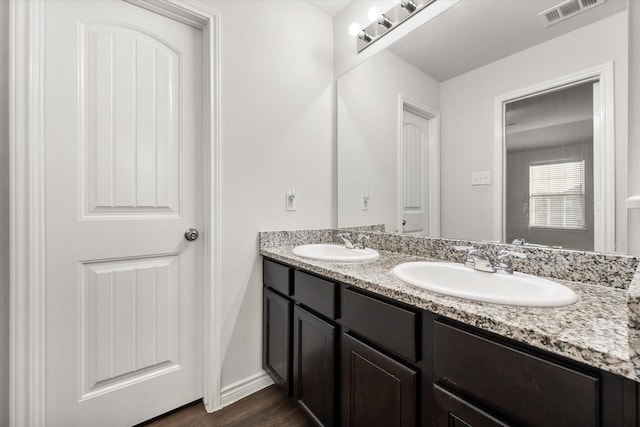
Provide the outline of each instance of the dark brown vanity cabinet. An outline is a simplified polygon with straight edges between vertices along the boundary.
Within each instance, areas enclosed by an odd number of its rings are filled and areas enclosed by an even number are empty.
[[[288,396],[290,389],[289,381],[290,377],[290,302],[276,294],[268,289],[265,288],[263,298],[263,309],[264,313],[263,332],[263,367],[268,373],[276,384],[282,387]]]
[[[336,373],[337,325],[335,321],[338,285],[308,273],[265,259],[263,265],[264,272],[263,351],[263,367],[276,384],[282,385],[287,395],[292,397],[317,425],[332,426],[336,424]]]
[[[417,370],[407,366],[356,339],[345,332],[342,336],[342,426],[367,426],[412,427],[416,425],[417,413],[417,383],[419,376]]]
[[[263,277],[265,286],[263,294],[263,367],[275,383],[284,389],[285,393],[289,397],[291,390],[290,386],[291,370],[291,328],[292,302],[285,296],[290,293],[291,279],[291,269],[283,265],[265,260]],[[277,292],[285,293],[283,295]]]
[[[338,285],[332,282],[296,269],[294,274],[293,299],[295,303],[293,318],[293,397],[314,421],[320,425],[331,426],[335,425],[336,407],[335,379],[336,375],[336,332],[337,326],[335,322]]]
[[[548,427],[637,427],[640,423],[637,411],[640,385],[635,382],[417,308],[409,305],[282,264],[264,259],[264,368],[300,405],[318,425],[331,425],[375,427],[406,426],[465,427],[527,426]]]
[[[342,335],[342,371],[341,375],[342,387],[342,426],[378,426],[401,427],[416,426],[419,418],[418,414],[419,388],[420,374],[415,364],[420,357],[418,333],[419,329],[420,313],[416,310],[411,310],[344,287],[341,294],[342,313],[341,323],[345,330]]]
[[[509,427],[507,424],[490,415],[479,408],[450,392],[437,385],[433,385],[433,393],[435,404],[437,409],[434,414],[434,425],[438,426],[453,427]]]
[[[446,321],[435,321],[433,331],[433,366],[435,383],[433,387],[435,406],[435,425],[448,427],[454,425],[478,427],[493,426],[560,426],[568,427],[625,426],[632,427],[637,425],[632,381],[572,362],[530,350],[521,345],[493,338],[472,328],[462,326]]]
[[[335,424],[335,369],[336,327],[298,306],[294,307],[293,371],[294,385],[293,396],[303,409],[320,425],[331,426]]]

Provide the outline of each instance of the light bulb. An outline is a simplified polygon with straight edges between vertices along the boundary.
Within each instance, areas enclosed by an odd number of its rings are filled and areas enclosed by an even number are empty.
[[[380,14],[380,10],[376,7],[371,7],[368,12],[368,16],[369,22],[371,22],[376,21],[378,17]]]
[[[360,26],[356,21],[349,26],[349,33],[352,37],[356,37],[359,33],[361,31],[361,27]]]

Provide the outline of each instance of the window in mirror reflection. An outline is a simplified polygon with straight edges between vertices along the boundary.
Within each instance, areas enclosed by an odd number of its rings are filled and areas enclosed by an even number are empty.
[[[599,82],[590,81],[508,103],[506,107],[506,184],[505,193],[506,233],[507,241],[522,240],[531,244],[587,250],[594,250],[593,160],[594,116],[594,92]]]
[[[551,228],[563,230],[585,230],[585,197],[584,160],[537,164],[530,164],[529,169],[529,195],[530,205],[529,226],[533,228]]]

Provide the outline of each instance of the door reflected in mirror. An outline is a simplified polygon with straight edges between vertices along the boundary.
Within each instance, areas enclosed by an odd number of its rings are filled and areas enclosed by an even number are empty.
[[[593,162],[594,158],[594,92],[598,93],[598,82],[589,82],[507,103],[505,107],[506,126],[505,133],[506,150],[505,205],[506,241],[588,250],[594,250]]]

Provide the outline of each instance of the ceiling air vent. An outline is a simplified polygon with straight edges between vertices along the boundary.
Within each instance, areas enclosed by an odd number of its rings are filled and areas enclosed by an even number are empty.
[[[550,26],[593,7],[603,4],[607,0],[568,0],[538,14],[541,18],[545,26]]]

